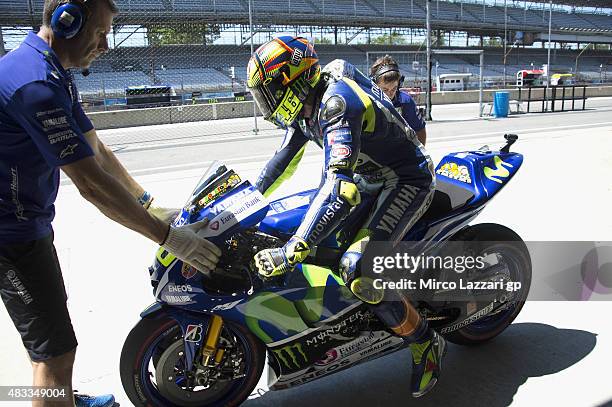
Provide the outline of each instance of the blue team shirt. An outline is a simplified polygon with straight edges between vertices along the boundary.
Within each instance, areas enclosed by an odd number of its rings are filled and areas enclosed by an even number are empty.
[[[51,233],[51,223],[55,214],[54,205],[59,185],[59,167],[76,161],[94,154],[83,134],[94,127],[82,110],[71,73],[64,70],[52,49],[34,33],[30,32],[24,42],[17,48],[0,59],[0,244],[7,245],[43,238]]]
[[[412,98],[409,94],[402,91],[398,91],[396,96],[393,100],[394,107],[398,108],[401,114],[406,121],[409,125],[414,131],[419,131],[426,127],[425,122],[419,114],[418,109],[416,104]]]

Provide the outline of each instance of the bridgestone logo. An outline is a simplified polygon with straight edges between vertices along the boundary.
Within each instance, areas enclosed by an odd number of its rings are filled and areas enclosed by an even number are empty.
[[[456,324],[444,328],[439,332],[442,334],[452,332],[462,328],[470,324],[483,317],[492,311],[495,303],[493,302],[483,309],[464,320]]]

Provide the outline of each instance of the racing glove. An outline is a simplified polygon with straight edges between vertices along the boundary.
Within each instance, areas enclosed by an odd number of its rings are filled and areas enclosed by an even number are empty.
[[[217,246],[206,239],[198,235],[199,231],[208,225],[208,218],[204,220],[188,225],[177,227],[169,226],[169,230],[166,239],[162,242],[161,246],[181,260],[191,265],[201,272],[213,271],[221,255],[221,251]]]
[[[279,276],[293,270],[296,264],[301,262],[310,254],[310,249],[307,243],[299,237],[294,236],[281,248],[264,249],[258,252],[254,257],[256,266],[259,274],[265,278],[269,278]]]

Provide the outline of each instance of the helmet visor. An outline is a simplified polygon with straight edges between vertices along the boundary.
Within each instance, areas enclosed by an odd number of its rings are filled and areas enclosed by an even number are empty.
[[[250,89],[254,99],[263,115],[265,120],[272,122],[276,125],[284,128],[288,127],[294,123],[303,105],[295,93],[288,87],[283,89],[277,81],[271,81],[267,84],[258,86]]]
[[[269,120],[277,105],[275,100],[272,96],[269,90],[263,85],[260,85],[249,89],[259,109],[263,115],[265,120]]]

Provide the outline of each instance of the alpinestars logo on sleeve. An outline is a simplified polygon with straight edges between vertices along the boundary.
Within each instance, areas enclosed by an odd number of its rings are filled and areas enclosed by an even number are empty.
[[[59,158],[62,159],[63,159],[73,154],[78,146],[76,143],[74,144],[69,145],[60,152]]]

